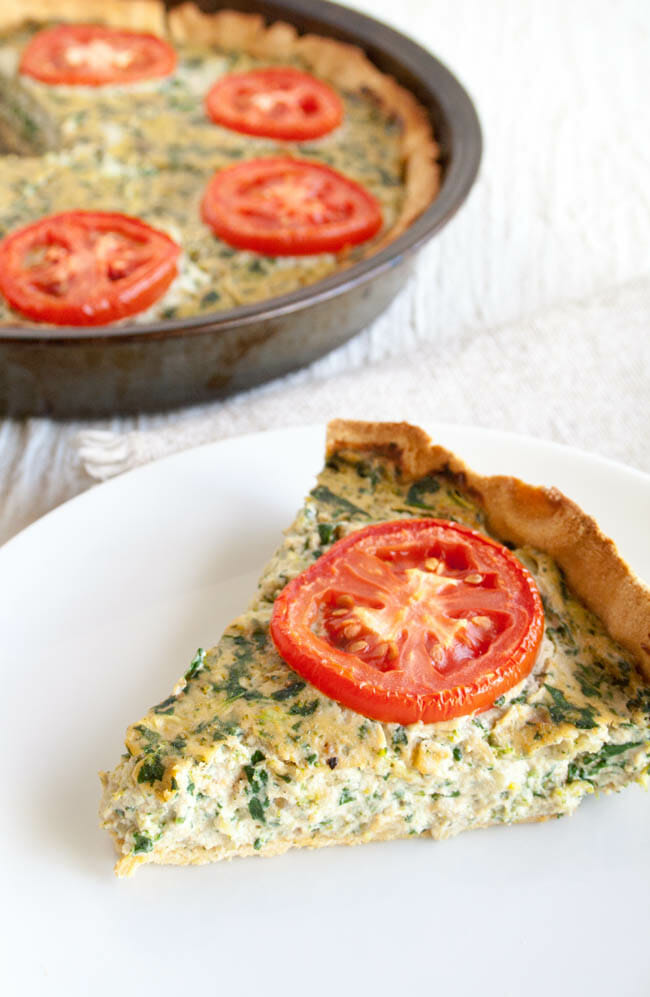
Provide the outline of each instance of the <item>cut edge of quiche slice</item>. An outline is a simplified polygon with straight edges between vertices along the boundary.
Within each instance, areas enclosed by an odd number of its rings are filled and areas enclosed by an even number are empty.
[[[532,486],[509,476],[479,476],[416,427],[404,424],[336,421],[329,424],[325,467],[278,550],[265,569],[250,607],[229,626],[214,649],[198,652],[174,691],[127,731],[126,754],[112,773],[102,773],[101,821],[118,848],[117,874],[129,875],[142,863],[197,864],[246,854],[274,855],[290,848],[359,843],[417,835],[445,838],[470,828],[543,819],[573,812],[585,795],[647,780],[650,748],[650,590],[637,579],[593,520],[557,490]],[[437,723],[402,725],[370,720],[328,698],[293,672],[277,653],[268,632],[274,600],[288,580],[312,564],[337,539],[373,522],[427,516],[458,521],[506,543],[534,576],[545,604],[545,636],[533,671],[482,713]]]

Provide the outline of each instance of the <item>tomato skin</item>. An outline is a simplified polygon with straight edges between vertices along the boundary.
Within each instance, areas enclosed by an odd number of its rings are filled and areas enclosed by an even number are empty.
[[[430,519],[393,521],[363,528],[338,541],[308,569],[288,583],[275,601],[270,631],[277,650],[291,668],[331,698],[371,719],[402,724],[429,723],[477,713],[492,706],[495,699],[522,680],[534,666],[543,635],[544,613],[535,581],[510,551],[484,535],[455,523]],[[443,564],[443,570],[425,567],[435,561]],[[427,555],[433,549],[444,552],[435,558]],[[384,645],[393,655],[379,653]],[[430,627],[440,640],[431,640]]]
[[[202,203],[202,217],[218,236],[232,246],[270,255],[309,255],[324,252],[335,252],[366,241],[378,232],[382,223],[381,209],[376,199],[359,184],[328,166],[310,161],[278,157],[245,161],[218,171],[207,186]]]
[[[0,242],[0,291],[15,310],[34,320],[58,325],[87,326],[103,325],[137,313],[149,307],[164,293],[176,275],[180,247],[164,233],[135,218],[116,213],[74,211],[46,217],[11,233]]]
[[[302,141],[319,138],[335,129],[343,121],[343,104],[334,90],[322,81],[307,73],[291,67],[278,66],[224,75],[212,86],[205,99],[206,112],[215,123],[241,133],[290,141]]]
[[[154,35],[90,24],[63,24],[38,31],[23,51],[19,71],[49,85],[80,85],[96,87],[111,84],[126,84],[169,75],[176,68],[177,58],[174,48],[162,39]]]

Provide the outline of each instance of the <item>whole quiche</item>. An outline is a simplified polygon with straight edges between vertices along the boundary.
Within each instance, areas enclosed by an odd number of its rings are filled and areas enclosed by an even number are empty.
[[[378,70],[360,49],[328,38],[298,33],[291,25],[225,9],[211,16],[186,3],[168,13],[156,0],[29,1],[0,15],[0,324],[102,325],[133,316],[142,321],[193,316],[249,304],[299,289],[365,257],[394,239],[435,199],[439,186],[438,150],[426,112],[409,92]]]

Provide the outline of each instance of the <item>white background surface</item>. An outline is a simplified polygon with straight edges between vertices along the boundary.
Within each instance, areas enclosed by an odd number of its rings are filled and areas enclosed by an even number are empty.
[[[454,70],[475,99],[484,130],[485,152],[480,178],[464,209],[421,255],[417,275],[385,316],[343,348],[297,377],[312,382],[382,360],[406,357],[426,344],[440,350],[437,377],[454,386],[453,372],[486,329],[524,319],[554,304],[587,299],[617,285],[650,272],[650,131],[647,96],[650,91],[650,4],[643,0],[427,0],[366,0],[356,5],[410,33]],[[450,390],[442,418],[518,429],[596,450],[650,470],[650,432],[639,416],[646,408],[650,378],[645,353],[634,351],[650,321],[648,284],[637,315],[638,338],[625,346],[635,381],[612,377],[607,360],[598,368],[599,352],[585,332],[578,352],[582,368],[586,356],[602,373],[589,389],[599,401],[604,431],[598,438],[590,433],[594,408],[577,405],[560,420],[549,419],[548,402],[542,394],[537,415],[528,403],[529,378],[521,385],[523,356],[503,356],[502,372],[512,380],[508,391],[501,387],[493,407],[471,412]],[[70,444],[80,426],[37,420],[18,423],[0,422],[0,541],[51,507],[90,485]],[[265,426],[265,422],[231,420],[228,403],[207,407],[220,435]],[[110,420],[101,424],[118,429],[151,428],[179,420],[175,415]],[[273,424],[292,425],[304,416],[292,397],[284,411],[276,404]],[[570,371],[555,368],[552,354],[545,363],[549,383],[556,369],[570,382]],[[401,418],[408,398],[395,397],[392,415]],[[308,419],[329,416],[323,390],[320,412],[308,411]],[[626,428],[630,413],[634,436]]]
[[[208,646],[248,599],[264,559],[271,553],[321,462],[323,431],[310,429],[234,440],[187,452],[118,478],[56,511],[0,550],[0,659],[5,665],[0,709],[3,815],[0,855],[0,985],[6,997],[216,994],[316,997],[444,993],[462,997],[569,997],[646,997],[650,973],[648,836],[650,797],[635,786],[618,795],[585,800],[574,817],[542,824],[488,829],[438,843],[426,839],[292,853],[275,859],[247,859],[193,869],[145,867],[131,881],[113,879],[111,839],[97,827],[98,770],[117,763],[126,724],[167,693],[199,643]],[[571,451],[515,437],[466,429],[426,426],[481,471],[512,471],[535,482],[553,479],[601,520],[638,572],[650,576],[650,533],[638,529],[640,513],[650,502],[648,477]]]

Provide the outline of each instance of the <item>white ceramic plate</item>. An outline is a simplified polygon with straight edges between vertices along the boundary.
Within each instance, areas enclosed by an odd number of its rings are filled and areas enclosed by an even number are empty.
[[[421,840],[301,852],[266,860],[249,859],[198,868],[144,868],[129,882],[112,877],[113,845],[97,825],[98,771],[117,762],[126,725],[166,695],[198,645],[209,645],[249,598],[261,567],[289,524],[322,461],[323,429],[310,428],[251,436],[211,445],[157,462],[90,491],[42,519],[0,550],[0,625],[2,776],[2,889],[0,978],[8,995],[169,994],[300,995],[436,993],[496,995],[640,995],[649,992],[650,799],[636,786],[617,796],[586,800],[574,818],[537,825],[489,829],[442,843]],[[450,426],[432,426],[433,435],[479,470],[512,472],[531,481],[558,485],[596,516],[640,575],[650,580],[650,478],[616,464],[530,439]]]

